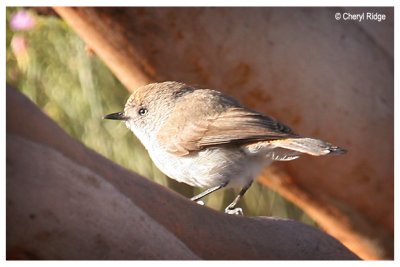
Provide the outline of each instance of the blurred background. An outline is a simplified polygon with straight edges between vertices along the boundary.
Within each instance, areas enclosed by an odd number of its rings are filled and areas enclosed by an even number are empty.
[[[168,187],[187,197],[193,196],[203,190],[178,183],[166,177],[155,167],[144,148],[132,133],[120,122],[102,120],[103,115],[122,110],[130,93],[126,89],[96,55],[72,29],[49,8],[16,8],[8,7],[6,11],[7,17],[7,65],[6,74],[8,83],[18,89],[27,96],[61,127],[68,133],[90,148],[124,167],[158,183]],[[240,205],[248,216],[274,216],[298,220],[311,225],[317,225],[311,218],[295,205],[283,198],[277,193],[260,184],[256,181],[241,201]],[[221,211],[233,200],[239,190],[230,189],[218,191],[205,198],[206,205]]]

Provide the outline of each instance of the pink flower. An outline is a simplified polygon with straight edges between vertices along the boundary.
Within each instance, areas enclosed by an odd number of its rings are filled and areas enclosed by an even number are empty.
[[[14,35],[11,41],[11,47],[13,52],[17,57],[21,55],[23,55],[27,53],[27,44],[25,39],[23,36],[15,35]]]
[[[27,71],[29,64],[29,60],[28,47],[27,42],[24,36],[16,34],[12,38],[11,43],[11,47],[12,51],[14,54],[18,64],[20,70],[24,71],[23,72]]]
[[[29,12],[22,10],[12,14],[10,22],[10,26],[12,30],[28,30],[34,27],[36,22],[34,17],[29,13]]]

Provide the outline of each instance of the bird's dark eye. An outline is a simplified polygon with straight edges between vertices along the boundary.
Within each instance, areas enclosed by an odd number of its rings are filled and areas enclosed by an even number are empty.
[[[142,107],[142,109],[141,107],[138,111],[138,114],[142,116],[146,114],[148,110],[147,109]]]

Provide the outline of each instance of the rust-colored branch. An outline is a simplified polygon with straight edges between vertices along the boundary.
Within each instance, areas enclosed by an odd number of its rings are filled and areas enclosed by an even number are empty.
[[[284,197],[297,205],[317,222],[317,224],[330,234],[337,238],[351,250],[357,252],[361,258],[373,260],[380,259],[385,252],[379,248],[391,243],[391,234],[385,233],[385,229],[379,229],[367,223],[366,219],[358,216],[362,216],[353,210],[346,210],[337,208],[323,200],[323,196],[314,194],[305,190],[286,172],[282,169],[274,165],[264,170],[262,175],[258,177],[258,181],[270,188],[276,191]],[[387,243],[380,244],[377,242],[371,242],[370,236],[376,236],[376,241],[386,235],[386,239],[382,239]]]
[[[137,53],[132,45],[127,38],[127,34],[122,26],[118,24],[118,21],[111,20],[109,16],[104,16],[95,9],[88,8],[54,7],[57,13],[66,20],[70,24],[89,46],[109,67],[118,78],[129,90],[133,90],[140,86],[147,84],[152,81],[152,70],[146,69],[143,59]]]

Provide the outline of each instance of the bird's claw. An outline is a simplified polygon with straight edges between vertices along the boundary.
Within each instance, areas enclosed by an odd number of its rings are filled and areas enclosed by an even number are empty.
[[[233,215],[238,215],[242,216],[244,215],[243,212],[242,208],[231,208],[227,207],[225,210],[225,213]]]
[[[196,203],[203,206],[206,204],[201,200],[196,201]]]

